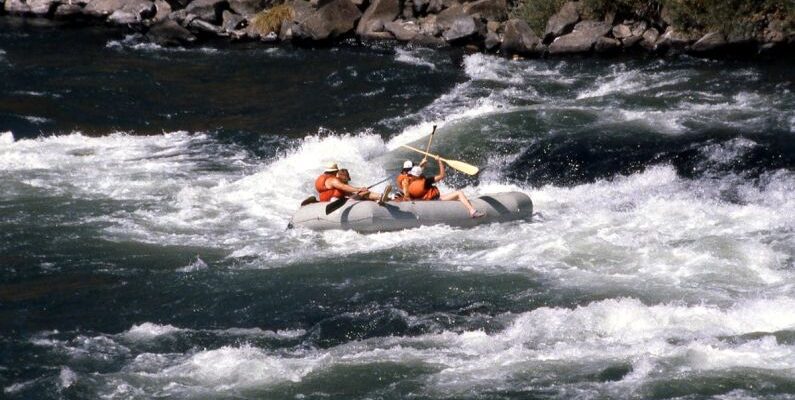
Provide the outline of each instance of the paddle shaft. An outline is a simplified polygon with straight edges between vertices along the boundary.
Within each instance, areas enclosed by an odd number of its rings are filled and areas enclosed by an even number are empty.
[[[430,151],[431,146],[437,125],[433,125],[433,127],[432,131],[430,135],[429,141],[425,151],[428,152]],[[423,161],[427,160],[427,154],[423,159]]]
[[[471,175],[475,175],[479,172],[479,168],[470,164],[461,161],[455,160],[446,159],[434,154],[429,153],[407,145],[403,145],[401,146],[414,151],[440,160],[446,163],[451,167],[467,174]]]

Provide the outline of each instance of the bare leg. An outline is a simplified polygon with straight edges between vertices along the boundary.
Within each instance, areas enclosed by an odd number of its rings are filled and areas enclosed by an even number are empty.
[[[474,213],[476,211],[475,209],[467,198],[462,191],[454,191],[456,192],[447,193],[440,196],[440,200],[457,200],[464,204],[468,210],[470,214]]]

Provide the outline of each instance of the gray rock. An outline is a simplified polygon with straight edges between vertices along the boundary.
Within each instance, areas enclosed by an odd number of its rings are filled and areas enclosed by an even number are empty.
[[[623,39],[632,36],[632,30],[630,26],[624,24],[620,24],[613,27],[612,32],[613,37],[617,39]]]
[[[27,0],[27,3],[30,8],[30,12],[36,15],[43,16],[53,13],[58,5],[60,4],[61,0]]]
[[[465,13],[471,16],[478,14],[482,19],[497,21],[505,21],[508,16],[508,7],[505,0],[479,0],[465,4],[463,10]]]
[[[133,24],[140,23],[143,19],[154,16],[156,13],[156,6],[150,1],[128,1],[122,8],[115,11],[108,16],[108,21],[120,25]]]
[[[621,41],[624,48],[629,48],[633,47],[642,40],[642,36],[630,36],[630,37],[622,39]]]
[[[621,48],[621,42],[617,39],[605,37],[599,37],[594,45],[594,51],[597,53],[606,53],[615,51]]]
[[[454,41],[468,37],[477,32],[477,27],[473,18],[465,13],[462,5],[457,5],[447,9],[438,14],[436,22],[442,30],[442,37],[449,42]]]
[[[223,21],[221,26],[223,30],[227,32],[231,32],[241,28],[246,20],[243,16],[234,13],[227,10],[222,12],[222,21]]]
[[[385,24],[385,30],[391,33],[397,40],[402,41],[413,41],[420,33],[420,26],[413,22],[399,21],[394,21]]]
[[[783,42],[787,39],[787,35],[785,34],[786,28],[783,20],[777,19],[773,19],[767,25],[763,32],[763,41],[770,43],[778,43]],[[789,33],[792,35],[792,32]]]
[[[549,47],[550,54],[560,54],[588,52],[593,48],[599,38],[604,36],[613,28],[608,24],[602,21],[582,21],[576,25],[571,33],[559,37],[552,42]]]
[[[338,37],[352,31],[356,25],[356,23],[362,15],[358,8],[349,0],[331,0],[323,5],[314,13],[308,18],[300,23],[300,30],[303,35],[296,35],[303,38],[315,40],[323,40]]]
[[[12,14],[26,14],[31,12],[30,6],[26,3],[20,0],[6,0],[4,7],[5,11]]]
[[[425,35],[433,37],[440,35],[442,31],[441,27],[437,24],[437,15],[432,14],[419,21],[420,28],[420,32]]]
[[[403,7],[402,14],[403,19],[408,20],[413,19],[414,17],[414,8],[413,1],[409,0],[405,0],[404,3]]]
[[[566,33],[579,21],[580,17],[577,3],[573,2],[566,2],[559,12],[555,14],[548,20],[544,34],[544,38],[545,42],[549,42],[555,38]]]
[[[246,17],[252,16],[266,7],[269,2],[262,0],[228,0],[229,6],[231,10],[235,13],[240,15]]]
[[[173,20],[166,20],[152,26],[149,30],[146,35],[149,40],[160,45],[167,46],[176,46],[193,42],[197,39],[192,33]]]
[[[490,32],[498,32],[500,28],[501,24],[499,22],[495,21],[488,21],[486,27],[487,25],[487,31]]]
[[[164,20],[168,18],[170,13],[171,15],[172,9],[169,3],[164,0],[156,0],[155,3],[156,13],[153,19],[156,23]]]
[[[691,36],[683,32],[677,30],[670,26],[666,30],[664,34],[659,37],[656,43],[657,47],[678,49],[682,49],[695,40]]]
[[[632,26],[632,31],[631,29],[632,36],[642,37],[643,33],[648,29],[648,23],[645,21],[638,21],[640,22],[633,23]]]
[[[413,5],[415,13],[419,15],[424,13],[428,6],[430,2],[430,0],[413,0]]]
[[[220,35],[224,32],[221,27],[210,23],[201,19],[197,17],[193,17],[195,18],[190,18],[187,24],[188,28],[193,28],[194,31],[200,31],[213,34]]]
[[[501,41],[499,35],[495,32],[491,31],[487,33],[484,42],[484,47],[488,50],[493,50],[497,48],[501,45]]]
[[[512,55],[516,54],[523,55],[541,55],[545,50],[540,38],[535,33],[527,24],[525,21],[518,19],[510,19],[505,24],[501,48],[501,52],[506,55]]]
[[[721,48],[726,46],[727,42],[725,37],[722,33],[718,32],[711,32],[706,34],[697,41],[691,46],[690,50],[697,53],[713,51]]]
[[[69,5],[71,4],[60,4],[56,9],[54,13],[54,18],[69,18],[78,15],[82,14],[84,8],[79,5],[75,4]]]
[[[216,23],[220,23],[222,7],[227,4],[227,0],[194,0],[184,9],[188,14],[192,14],[205,21],[216,24]]]
[[[374,0],[366,10],[359,21],[356,31],[357,35],[366,38],[385,38],[383,34],[383,27],[386,23],[394,21],[401,11],[399,0]],[[392,35],[387,34],[386,39]],[[379,27],[382,31],[376,31]]]
[[[643,33],[642,38],[640,42],[641,46],[648,50],[656,50],[656,43],[659,36],[659,32],[654,28],[649,28]]]
[[[444,5],[442,1],[443,0],[429,0],[429,3],[426,12],[429,14],[437,14],[440,12],[444,9]]]

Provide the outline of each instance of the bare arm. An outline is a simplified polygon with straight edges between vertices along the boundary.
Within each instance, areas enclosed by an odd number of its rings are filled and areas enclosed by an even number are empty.
[[[354,193],[367,192],[366,188],[357,188],[341,182],[337,178],[327,180],[327,184],[330,184],[332,188],[340,190],[346,193]]]
[[[439,167],[439,174],[435,176],[434,177],[434,182],[438,182],[444,179],[446,176],[445,166],[443,162],[437,156],[437,160]]]
[[[409,184],[408,179],[404,179],[402,182],[402,186],[401,189],[403,193],[404,199],[408,200],[409,198],[410,200],[409,188]]]

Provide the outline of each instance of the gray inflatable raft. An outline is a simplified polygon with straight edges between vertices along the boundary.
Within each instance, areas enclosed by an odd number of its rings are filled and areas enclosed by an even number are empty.
[[[349,200],[342,207],[326,216],[325,209],[328,202],[313,203],[302,207],[295,213],[290,223],[290,227],[299,227],[317,230],[344,229],[365,233],[395,231],[429,225],[442,224],[458,227],[468,227],[495,222],[503,222],[531,218],[533,206],[529,196],[520,192],[506,192],[481,196],[470,200],[475,208],[484,212],[485,216],[475,219],[471,218],[465,206],[457,201],[412,201],[388,202],[383,206],[379,206],[376,202]]]

